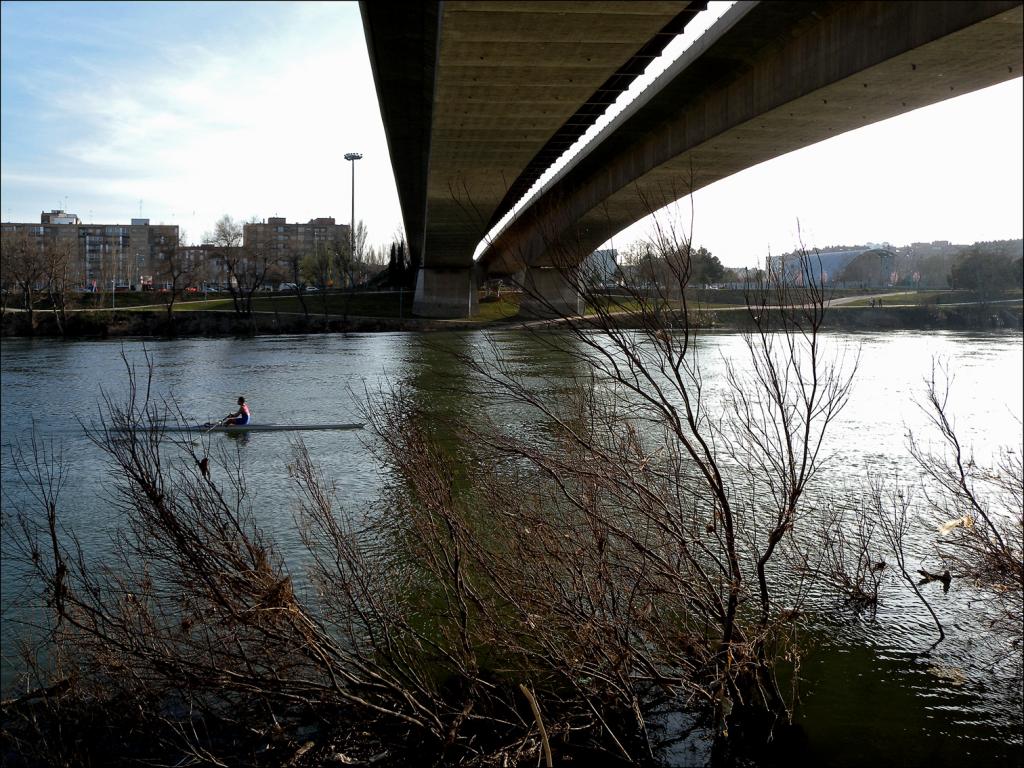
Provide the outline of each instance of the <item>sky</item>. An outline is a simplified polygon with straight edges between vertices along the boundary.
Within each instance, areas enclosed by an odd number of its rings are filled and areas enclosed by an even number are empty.
[[[127,223],[133,216],[181,226],[189,240],[198,243],[224,213],[240,220],[284,215],[290,223],[326,215],[348,224],[352,202],[349,151],[364,154],[355,165],[355,216],[366,223],[371,244],[384,246],[402,231],[401,215],[357,3],[108,3],[4,2],[0,9],[0,213],[5,221],[38,222],[40,211],[63,208],[92,223]],[[767,162],[705,188],[676,206],[687,222],[693,206],[694,239],[730,266],[754,266],[768,254],[792,250],[800,240],[808,247],[943,240],[961,243],[1022,237],[1024,223],[1024,87],[1020,78],[875,124]],[[640,222],[612,239],[620,250],[649,231],[650,222]]]

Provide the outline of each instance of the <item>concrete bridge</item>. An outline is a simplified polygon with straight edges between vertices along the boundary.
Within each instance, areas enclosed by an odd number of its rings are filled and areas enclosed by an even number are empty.
[[[410,246],[422,259],[414,311],[424,316],[459,317],[475,311],[477,281],[481,276],[509,274],[529,266],[534,284],[552,298],[565,295],[554,267],[580,259],[620,230],[657,209],[710,183],[776,156],[888,117],[1022,75],[1024,21],[1021,2],[738,2],[542,190],[493,241],[474,265],[474,248],[551,164],[705,5],[685,2],[429,2],[410,5],[373,0],[360,4]]]

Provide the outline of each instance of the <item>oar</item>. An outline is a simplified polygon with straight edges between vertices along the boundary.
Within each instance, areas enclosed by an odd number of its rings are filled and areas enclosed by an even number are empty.
[[[201,436],[209,435],[212,431],[212,430],[221,424],[223,420],[216,422],[201,430]],[[192,445],[198,444],[198,441],[192,440]]]
[[[212,424],[206,429],[203,432],[204,435],[209,433],[218,426],[222,426],[224,422],[227,417],[224,418]]]

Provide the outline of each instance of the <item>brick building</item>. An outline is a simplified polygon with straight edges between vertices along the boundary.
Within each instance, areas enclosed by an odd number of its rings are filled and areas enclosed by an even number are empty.
[[[114,285],[124,288],[152,287],[155,275],[159,275],[168,253],[177,245],[179,230],[178,225],[151,225],[148,219],[131,219],[131,225],[83,224],[77,215],[59,210],[41,213],[39,224],[5,222],[2,226],[3,233],[25,232],[41,250],[47,241],[68,243],[75,254],[72,267],[74,286],[90,289],[104,289]]]
[[[335,260],[338,254],[347,254],[349,249],[349,225],[336,224],[333,217],[316,218],[304,223],[287,223],[284,217],[269,217],[266,222],[245,224],[243,228],[243,247],[251,253],[259,253],[269,257],[278,265],[281,275],[290,280],[292,276],[289,266],[299,263],[306,256],[320,251]]]

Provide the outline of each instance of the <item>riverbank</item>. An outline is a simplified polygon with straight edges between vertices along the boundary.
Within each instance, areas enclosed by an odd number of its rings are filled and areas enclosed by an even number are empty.
[[[238,337],[285,334],[362,333],[404,331],[431,332],[487,328],[554,327],[561,320],[532,320],[515,315],[504,318],[441,319],[326,315],[305,315],[300,313],[256,312],[247,316],[224,310],[177,312],[173,313],[130,310],[81,311],[69,313],[63,327],[52,312],[36,311],[30,329],[28,313],[7,312],[0,316],[0,334],[4,337],[62,337],[75,339],[133,337],[139,338]],[[1024,330],[1024,300],[1014,300],[986,303],[894,305],[884,306],[834,306],[827,311],[825,329],[843,331],[904,330],[982,330],[999,329]],[[727,330],[748,330],[753,328],[752,320],[745,306],[717,306],[691,311],[691,320],[700,327]],[[631,313],[621,313],[623,323],[628,323]]]
[[[122,311],[90,311],[70,313],[63,328],[52,313],[36,311],[31,329],[27,313],[5,313],[0,319],[0,337],[62,337],[75,339],[133,337],[172,338],[203,337],[245,337],[265,335],[401,331],[463,330],[469,327],[478,327],[488,323],[474,320],[435,320],[416,318],[360,317],[329,316],[258,312],[246,316],[227,311],[195,311],[176,313],[170,316],[165,313],[126,310]]]
[[[827,309],[823,328],[835,331],[926,330],[957,330],[1024,329],[1024,302],[1017,302],[951,305],[917,305],[876,307],[866,306],[837,306]],[[746,308],[736,310],[711,310],[706,313],[706,321],[701,325],[730,330],[751,330],[755,326]]]

